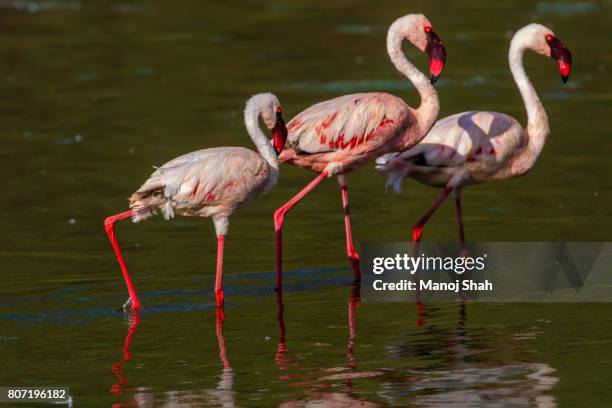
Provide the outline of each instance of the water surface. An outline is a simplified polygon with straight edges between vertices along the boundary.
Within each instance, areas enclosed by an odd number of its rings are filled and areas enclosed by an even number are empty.
[[[272,290],[274,257],[271,213],[313,177],[299,168],[283,168],[278,188],[232,218],[226,249],[225,285],[228,303],[223,324],[217,324],[212,290],[217,243],[209,220],[180,218],[168,223],[156,218],[140,225],[120,224],[116,230],[146,309],[132,317],[116,310],[126,299],[123,281],[101,223],[104,217],[125,208],[127,198],[158,165],[182,153],[205,147],[228,145],[250,146],[241,118],[244,101],[253,93],[270,90],[278,95],[288,118],[315,102],[346,93],[378,90],[391,92],[416,105],[416,93],[390,64],[384,48],[386,27],[397,17],[415,11],[426,13],[448,48],[448,62],[438,86],[442,116],[473,108],[502,111],[525,121],[525,113],[507,67],[506,52],[513,30],[534,21],[549,25],[572,50],[575,67],[570,82],[563,86],[553,62],[529,53],[525,65],[548,111],[552,133],[535,169],[524,178],[468,188],[463,195],[466,235],[472,241],[611,241],[612,221],[609,132],[612,4],[608,1],[562,2],[415,1],[410,3],[354,1],[201,2],[192,0],[164,2],[26,0],[0,2],[0,138],[2,197],[0,316],[0,385],[68,385],[77,406],[304,406],[307,402],[331,405],[402,406],[492,405],[497,406],[605,406],[610,399],[612,308],[606,304],[437,304],[429,305],[364,303],[360,299],[345,258],[340,194],[334,180],[327,181],[288,216],[284,234],[286,289],[281,303]],[[408,241],[410,227],[435,199],[439,191],[408,180],[401,196],[384,195],[384,181],[368,166],[348,178],[356,241]],[[425,240],[455,241],[453,205],[444,205],[427,226]],[[425,68],[426,57],[406,47],[410,59]]]

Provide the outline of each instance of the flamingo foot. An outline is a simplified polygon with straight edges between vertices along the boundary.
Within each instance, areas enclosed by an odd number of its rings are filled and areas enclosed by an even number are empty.
[[[415,225],[413,229],[413,242],[421,242],[423,233],[423,227],[419,225]]]
[[[358,283],[361,282],[361,278],[360,261],[359,255],[355,252],[351,254],[350,254],[348,258],[349,262],[350,263],[354,273],[354,283]]]
[[[123,310],[127,310],[129,309],[133,310],[133,311],[142,309],[142,305],[138,300],[135,302],[130,298],[128,298],[126,302],[123,305],[121,309]]]
[[[132,304],[131,298],[128,298],[126,302],[123,304],[122,308],[123,310],[127,310],[127,309],[131,308],[131,302]]]
[[[215,291],[216,300],[216,304],[217,308],[223,308],[224,306],[224,293],[223,289],[220,289]]]

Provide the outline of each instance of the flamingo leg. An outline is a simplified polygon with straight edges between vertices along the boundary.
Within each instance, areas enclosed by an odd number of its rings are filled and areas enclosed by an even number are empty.
[[[126,265],[116,237],[114,227],[116,222],[132,217],[134,213],[133,210],[129,210],[106,218],[104,223],[107,234],[112,245],[119,264],[123,274],[130,298],[130,301],[126,305],[131,302],[131,308],[135,310],[142,307],[137,295]]]
[[[222,234],[217,235],[218,243],[217,259],[216,268],[215,291],[216,300],[216,304],[218,308],[222,308],[224,304],[224,294],[222,286],[223,261],[224,243],[224,235]]]
[[[354,272],[355,282],[361,282],[361,276],[359,260],[359,256],[354,247],[351,228],[348,194],[347,177],[344,175],[338,175],[338,182],[340,186],[343,206],[345,216],[344,216],[346,240],[347,252],[347,256]]]
[[[274,219],[276,239],[276,277],[275,290],[280,292],[282,285],[282,226],[284,222],[285,215],[300,201],[308,194],[319,184],[326,178],[328,173],[324,171],[311,182],[303,189],[285,204],[275,211],[274,215]]]
[[[454,190],[455,196],[455,202],[456,216],[458,225],[458,229],[459,239],[461,243],[465,243],[465,238],[463,221],[461,203],[461,190],[462,189],[458,188]]]
[[[428,211],[418,222],[413,229],[413,242],[420,242],[422,237],[422,231],[425,224],[453,190],[454,187],[447,186],[437,198],[433,205]]]

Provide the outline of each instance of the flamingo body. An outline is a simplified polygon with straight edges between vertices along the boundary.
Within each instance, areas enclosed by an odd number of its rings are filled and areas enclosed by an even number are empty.
[[[464,175],[455,187],[483,182],[493,179],[503,179],[517,176],[510,165],[517,152],[528,143],[528,136],[520,123],[511,116],[499,112],[479,111],[470,111],[448,116],[438,121],[418,145],[399,154],[392,153],[377,160],[378,167],[383,167],[389,161],[402,160],[398,165],[405,171],[393,172],[390,176],[388,182],[397,191],[401,191],[401,182],[411,169],[410,176],[425,184],[438,187],[444,187],[458,174]]]
[[[130,206],[134,211],[133,221],[137,222],[160,211],[167,220],[176,214],[184,216],[228,217],[237,209],[247,204],[259,195],[268,191],[275,185],[278,178],[278,168],[272,168],[264,158],[252,150],[240,147],[218,147],[192,152],[174,159],[158,168],[149,178],[130,198]]]
[[[286,162],[320,173],[330,165],[336,164],[335,174],[345,174],[361,166],[393,148],[416,121],[414,111],[399,98],[386,93],[358,93],[339,97],[313,105],[296,116],[287,124],[288,134],[287,145],[278,160]]]

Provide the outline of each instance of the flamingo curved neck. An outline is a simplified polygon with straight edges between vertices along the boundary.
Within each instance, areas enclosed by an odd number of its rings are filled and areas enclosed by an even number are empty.
[[[387,38],[387,50],[391,60],[398,71],[407,77],[414,85],[421,99],[421,103],[419,107],[416,111],[418,118],[419,126],[422,130],[423,135],[432,127],[436,120],[439,112],[439,101],[437,92],[430,82],[430,80],[408,60],[402,51],[402,43],[404,39],[400,26],[392,25],[389,30]]]
[[[245,112],[245,125],[248,133],[256,147],[259,153],[268,163],[273,169],[278,169],[279,165],[278,157],[270,141],[262,131],[259,125],[259,118],[261,114],[261,107],[256,105],[252,106],[247,105]]]
[[[519,90],[526,109],[528,120],[527,126],[525,130],[528,137],[527,144],[518,155],[515,160],[514,166],[517,173],[523,174],[532,167],[540,153],[544,145],[549,132],[548,119],[544,108],[531,82],[524,69],[523,62],[524,53],[526,49],[530,48],[528,41],[520,35],[513,37],[509,52],[509,65],[515,82]]]

